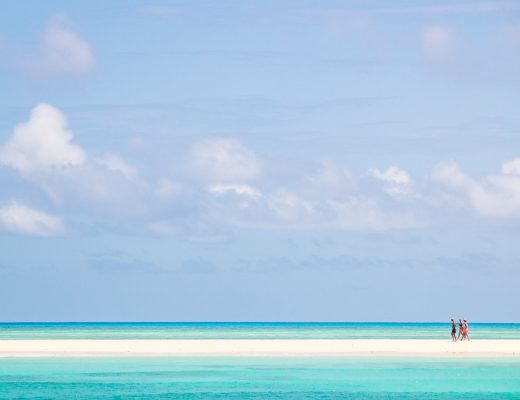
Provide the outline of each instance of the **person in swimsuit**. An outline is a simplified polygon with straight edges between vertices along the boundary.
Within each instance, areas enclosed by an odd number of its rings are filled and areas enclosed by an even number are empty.
[[[451,333],[452,341],[457,341],[456,332],[456,323],[454,319],[454,318],[449,319],[451,320],[452,329]]]
[[[463,327],[463,323],[462,319],[459,319],[459,332],[457,338],[457,340],[463,340],[463,331],[464,333]]]
[[[470,340],[469,335],[469,326],[467,320],[468,319],[464,319],[464,339],[468,340],[468,341]]]

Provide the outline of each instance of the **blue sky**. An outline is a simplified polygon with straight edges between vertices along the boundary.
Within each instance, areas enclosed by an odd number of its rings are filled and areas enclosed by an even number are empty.
[[[515,1],[282,1],[166,2],[131,1],[51,2],[25,1],[3,3],[0,26],[0,321],[170,320],[252,320],[415,321],[444,320],[452,315],[483,321],[520,321],[517,284],[520,280],[520,113],[520,4]]]

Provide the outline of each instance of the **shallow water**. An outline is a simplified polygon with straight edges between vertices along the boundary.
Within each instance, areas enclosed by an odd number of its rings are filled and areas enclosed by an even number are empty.
[[[0,339],[192,339],[443,339],[450,338],[451,327],[449,323],[0,323]],[[470,334],[473,339],[520,339],[520,324],[470,323]]]
[[[348,357],[202,357],[154,358],[150,357],[132,358],[0,358],[0,399],[26,398],[31,399],[72,399],[95,398],[100,399],[133,398],[232,399],[450,399],[456,398],[475,399],[520,399],[520,358],[430,358]]]

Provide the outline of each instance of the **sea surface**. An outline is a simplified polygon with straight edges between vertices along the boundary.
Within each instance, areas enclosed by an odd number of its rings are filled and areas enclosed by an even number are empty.
[[[123,323],[0,323],[0,339],[142,339],[443,339],[450,338],[451,326],[449,322],[443,323],[261,323],[237,323],[233,322],[217,323],[138,323],[127,322]],[[520,339],[520,324],[508,323],[470,323],[470,338],[475,339]]]
[[[379,399],[520,399],[520,357],[480,358],[459,355],[446,357],[290,357],[284,356],[258,357],[156,357],[0,358],[0,399],[166,399]],[[286,339],[450,339],[450,323],[0,323],[0,339]],[[474,323],[469,326],[472,339],[520,339],[520,324],[494,324]]]
[[[466,399],[520,399],[520,358],[475,358],[453,357],[446,358],[402,357],[347,357],[134,357],[107,358],[103,357],[77,358],[0,358],[0,399],[236,399]]]

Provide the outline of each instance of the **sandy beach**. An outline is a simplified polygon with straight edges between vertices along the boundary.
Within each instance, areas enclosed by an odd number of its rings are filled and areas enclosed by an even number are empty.
[[[478,340],[454,343],[447,340],[0,340],[0,357],[11,357],[90,356],[186,356],[233,355],[295,355],[348,356],[400,355],[405,356],[423,355],[434,356],[464,355],[481,356],[520,356],[520,340]]]

